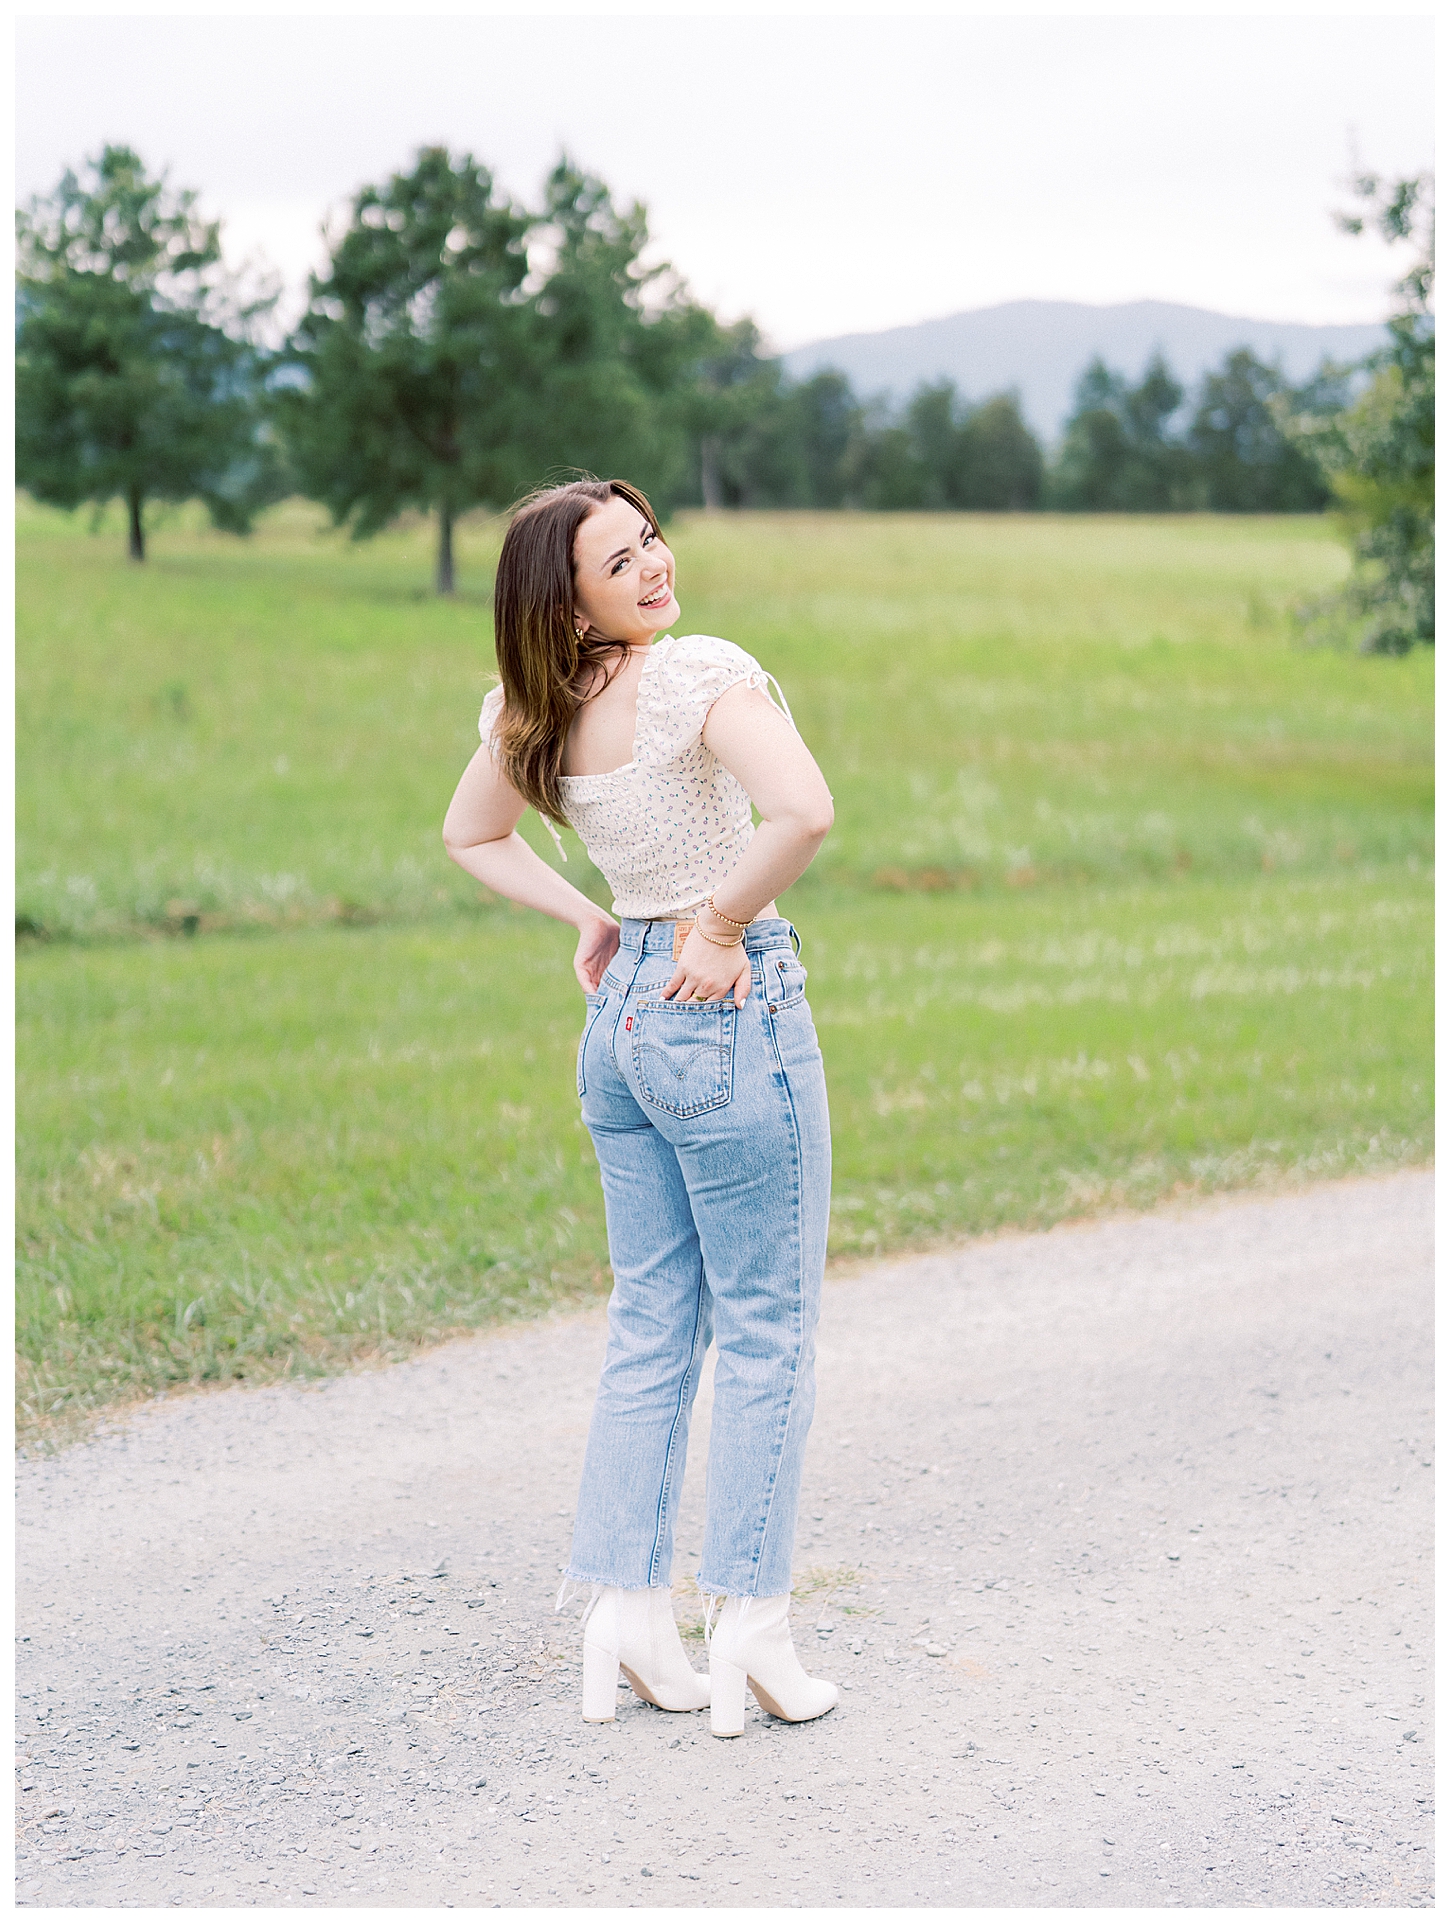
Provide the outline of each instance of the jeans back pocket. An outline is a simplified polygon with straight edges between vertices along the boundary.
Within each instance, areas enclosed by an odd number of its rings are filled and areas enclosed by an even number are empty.
[[[663,1000],[638,1004],[632,1014],[632,1057],[640,1092],[651,1105],[676,1116],[690,1117],[727,1104],[731,1100],[736,1011],[733,1000],[707,1002]]]

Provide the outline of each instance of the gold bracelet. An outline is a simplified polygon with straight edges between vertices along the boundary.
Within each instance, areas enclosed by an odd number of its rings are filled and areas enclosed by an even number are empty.
[[[743,944],[743,935],[735,937],[728,941],[722,941],[706,933],[700,926],[698,920],[694,924],[694,932],[698,934],[710,944],[728,949]]]
[[[749,926],[749,922],[738,920],[719,910],[715,903],[713,895],[706,897],[705,904],[718,919],[743,931]]]

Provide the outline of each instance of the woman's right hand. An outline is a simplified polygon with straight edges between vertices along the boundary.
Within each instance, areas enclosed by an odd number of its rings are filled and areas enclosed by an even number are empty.
[[[714,1001],[732,999],[737,1009],[743,1006],[751,991],[752,977],[751,962],[742,942],[726,948],[707,940],[693,928],[683,946],[674,973],[661,992],[662,999]]]
[[[603,975],[618,949],[620,932],[618,923],[602,914],[580,925],[580,934],[573,961],[575,975],[587,994],[596,992]]]

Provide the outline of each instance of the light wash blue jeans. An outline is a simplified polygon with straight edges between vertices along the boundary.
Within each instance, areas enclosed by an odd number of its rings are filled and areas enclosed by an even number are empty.
[[[746,936],[753,990],[744,1004],[664,1001],[659,993],[672,975],[673,923],[624,920],[618,952],[589,1005],[578,1057],[578,1090],[601,1170],[614,1284],[608,1311],[608,1346],[588,1440],[568,1578],[632,1589],[669,1584],[691,1410],[712,1332],[717,1353],[700,1588],[716,1594],[765,1597],[789,1594],[803,1453],[814,1407],[814,1346],[826,1246],[831,1149],[824,1073],[792,925],[773,917],[750,926]]]

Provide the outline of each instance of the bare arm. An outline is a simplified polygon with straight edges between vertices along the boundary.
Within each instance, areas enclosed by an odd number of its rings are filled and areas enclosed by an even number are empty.
[[[710,708],[703,729],[703,741],[744,787],[762,818],[748,849],[713,893],[717,908],[737,922],[748,921],[806,870],[833,823],[833,804],[822,773],[798,733],[767,695],[743,682],[727,690]],[[682,998],[721,999],[732,993],[739,1007],[750,991],[750,969],[739,948],[723,949],[692,933],[664,995]],[[730,932],[724,923],[712,923],[706,909],[701,915],[717,939]]]
[[[806,870],[834,822],[833,804],[824,777],[800,735],[767,695],[740,682],[726,692],[708,711],[702,737],[706,745],[743,786],[762,818],[747,851],[714,893],[717,906],[736,921],[748,920]]]
[[[535,853],[515,830],[527,805],[504,778],[486,744],[481,744],[464,772],[445,817],[442,837],[451,860],[495,893],[578,928],[580,936],[574,959],[575,975],[586,990],[594,991],[618,947],[619,925]]]

